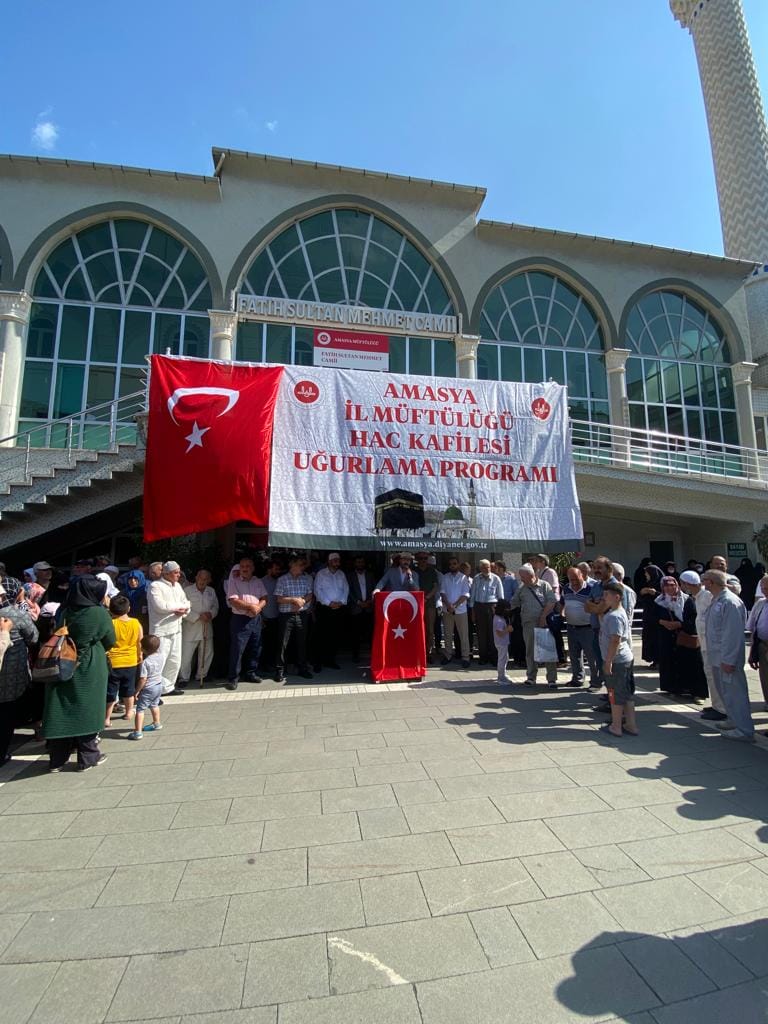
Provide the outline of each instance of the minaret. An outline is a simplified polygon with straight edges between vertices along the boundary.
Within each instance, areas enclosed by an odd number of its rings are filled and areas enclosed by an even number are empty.
[[[725,251],[728,257],[768,261],[768,130],[741,0],[669,0],[674,17],[693,35],[707,116],[715,169]]]
[[[469,504],[470,514],[468,526],[472,528],[477,528],[478,524],[477,513],[477,501],[476,492],[474,486],[474,482],[470,479],[469,492]]]
[[[768,129],[741,0],[669,0],[672,13],[682,26],[689,29],[694,41],[709,129],[717,186],[725,255],[754,261],[763,264],[747,281],[746,296],[753,359],[759,363],[753,384],[768,385]],[[743,363],[743,384],[748,385],[752,364]],[[745,435],[746,424],[741,424],[742,443],[750,444]]]

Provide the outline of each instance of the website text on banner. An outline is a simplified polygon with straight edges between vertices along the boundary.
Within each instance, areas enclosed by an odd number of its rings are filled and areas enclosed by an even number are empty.
[[[270,544],[288,546],[397,549],[474,550],[578,549],[581,545],[582,525],[575,483],[567,417],[566,388],[553,383],[531,384],[421,377],[414,380],[397,374],[287,366],[281,381],[274,426],[271,487]]]
[[[371,676],[374,682],[423,678],[427,673],[425,642],[424,613],[424,591],[393,591],[376,593],[374,597],[374,626],[371,650]]]

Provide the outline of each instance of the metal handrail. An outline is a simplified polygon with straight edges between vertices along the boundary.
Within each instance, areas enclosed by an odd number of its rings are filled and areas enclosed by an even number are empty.
[[[598,464],[611,465],[626,469],[641,469],[667,475],[710,477],[756,482],[768,486],[768,453],[755,449],[656,431],[649,431],[581,420],[571,420],[571,430],[574,459]]]
[[[0,446],[8,446],[12,442],[17,442],[23,439],[28,435],[36,433],[42,430],[68,422],[86,419],[91,421],[100,419],[93,415],[101,410],[111,409],[116,416],[116,407],[123,403],[128,403],[134,400],[139,400],[143,405],[143,412],[147,407],[147,393],[146,388],[124,396],[93,406],[65,416],[48,420],[35,425],[22,432],[0,439]]]
[[[29,484],[35,474],[60,465],[63,456],[65,466],[72,467],[85,450],[115,451],[120,443],[136,443],[138,436],[137,420],[147,409],[147,390],[143,389],[69,415],[37,424],[15,435],[0,439],[0,484],[11,485],[21,483]],[[49,456],[36,456],[37,466],[33,466],[33,454],[39,449],[49,452]]]

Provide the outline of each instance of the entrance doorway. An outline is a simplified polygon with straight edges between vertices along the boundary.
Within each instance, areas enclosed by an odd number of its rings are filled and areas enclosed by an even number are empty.
[[[662,568],[666,563],[675,561],[674,552],[674,543],[671,541],[649,541],[649,553],[653,563]]]

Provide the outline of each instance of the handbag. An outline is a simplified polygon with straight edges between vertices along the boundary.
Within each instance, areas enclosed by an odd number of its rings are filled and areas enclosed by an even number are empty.
[[[698,636],[689,634],[680,629],[676,635],[676,645],[684,649],[697,650],[701,648],[700,639]]]
[[[76,669],[78,656],[76,645],[69,635],[67,627],[64,626],[54,632],[49,639],[42,644],[32,670],[32,678],[33,682],[53,683],[66,682],[72,679]]]

